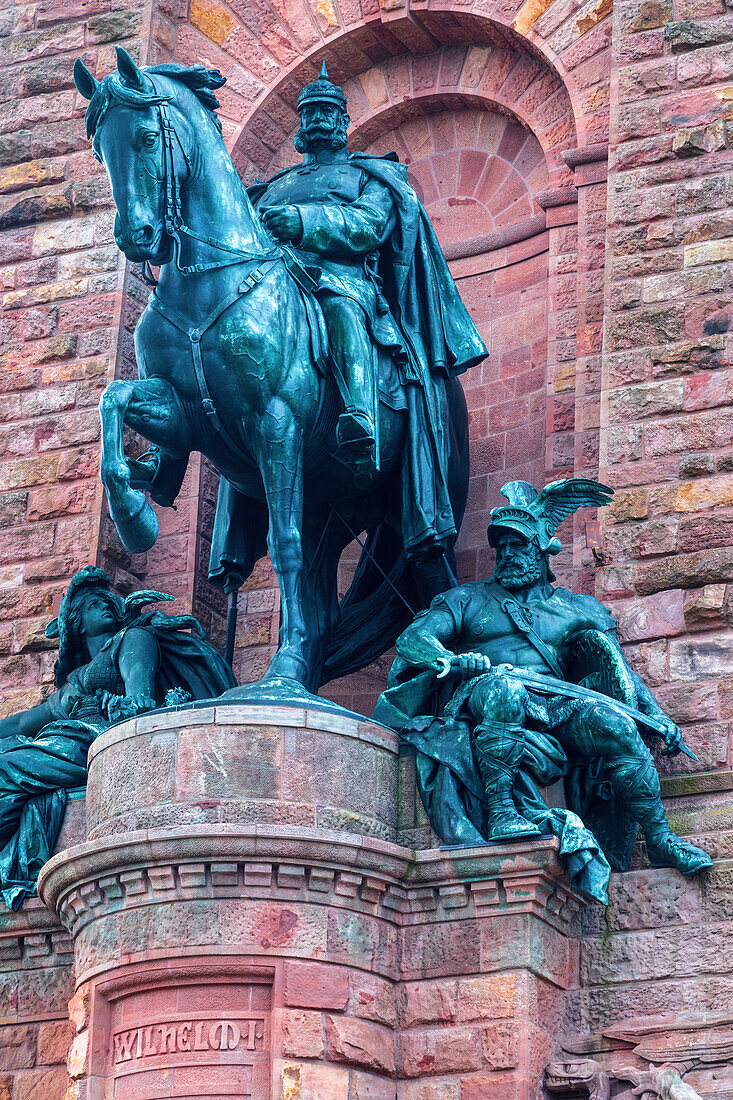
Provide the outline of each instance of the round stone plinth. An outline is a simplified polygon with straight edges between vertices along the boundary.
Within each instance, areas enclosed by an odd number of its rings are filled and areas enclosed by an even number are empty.
[[[151,714],[114,726],[98,738],[90,749],[87,797],[88,840],[145,829],[202,825],[282,825],[344,831],[391,841],[396,839],[398,737],[391,731],[369,720],[313,708],[232,704]]]

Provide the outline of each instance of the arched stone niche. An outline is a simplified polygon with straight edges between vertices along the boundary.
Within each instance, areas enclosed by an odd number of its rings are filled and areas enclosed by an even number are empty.
[[[471,416],[472,476],[469,503],[459,542],[459,571],[463,580],[486,574],[491,565],[485,535],[489,512],[504,481],[519,478],[536,481],[597,470],[597,434],[592,387],[585,376],[600,352],[593,317],[602,307],[602,280],[578,263],[578,194],[572,156],[579,146],[607,140],[607,58],[610,26],[603,3],[572,11],[546,0],[528,0],[511,13],[498,5],[449,3],[434,11],[424,3],[347,6],[338,0],[282,0],[265,16],[256,5],[229,4],[242,22],[204,31],[195,3],[191,9],[191,25],[180,29],[176,54],[183,61],[217,65],[229,78],[221,93],[224,133],[244,182],[267,176],[298,161],[292,142],[298,124],[296,104],[301,86],[315,78],[323,61],[346,92],[351,119],[350,147],[379,153],[397,150],[432,218],[462,294],[488,346],[489,359],[462,377]],[[584,567],[585,550],[568,529],[558,575],[568,581]],[[606,189],[585,222],[595,232]],[[582,396],[582,423],[576,423],[576,390]]]

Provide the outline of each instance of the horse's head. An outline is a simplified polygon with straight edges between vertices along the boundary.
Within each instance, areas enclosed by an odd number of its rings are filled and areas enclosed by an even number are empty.
[[[110,181],[117,210],[114,230],[116,243],[129,259],[159,265],[166,263],[172,258],[171,216],[179,211],[171,209],[172,188],[185,186],[197,164],[197,147],[193,128],[202,120],[190,117],[194,108],[218,126],[218,121],[213,113],[218,104],[210,89],[225,83],[219,73],[197,67],[189,69],[176,65],[163,65],[141,70],[124,49],[117,46],[117,70],[97,80],[79,58],[74,65],[74,78],[78,91],[90,101],[86,114],[87,135],[92,138],[95,156],[103,163]],[[165,150],[161,105],[167,105],[176,130]]]

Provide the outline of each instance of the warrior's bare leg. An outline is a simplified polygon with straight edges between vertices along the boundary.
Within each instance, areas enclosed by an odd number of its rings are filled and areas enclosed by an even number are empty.
[[[712,861],[707,853],[678,837],[671,830],[662,805],[659,777],[652,757],[633,720],[615,708],[599,703],[583,709],[553,732],[573,757],[605,757],[607,770],[614,788],[641,827],[645,837],[650,860],[655,865],[676,867],[684,874],[694,874],[711,865]]]
[[[486,791],[487,803],[487,839],[492,840],[527,837],[539,835],[540,829],[517,812],[512,796],[514,783],[522,758],[526,736],[525,727],[525,710],[526,692],[518,681],[502,672],[491,672],[481,678],[473,689],[469,701],[469,708],[477,722],[473,735],[479,770]]]

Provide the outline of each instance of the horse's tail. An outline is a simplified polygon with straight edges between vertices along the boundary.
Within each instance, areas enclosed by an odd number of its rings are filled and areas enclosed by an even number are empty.
[[[322,685],[365,667],[392,647],[400,632],[409,624],[416,613],[428,605],[433,596],[455,584],[456,563],[452,544],[441,559],[430,559],[422,563],[410,559],[405,552],[401,533],[385,519],[369,534],[350,587],[340,604],[340,622],[330,638],[321,680]],[[448,426],[448,462],[447,481],[456,528],[460,528],[467,501],[469,469],[468,445],[468,418],[464,393],[460,382],[454,377],[447,386]]]

